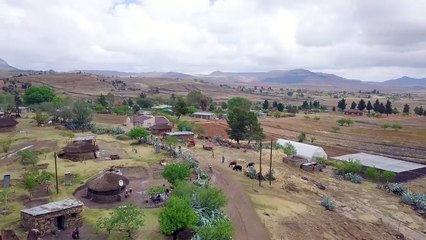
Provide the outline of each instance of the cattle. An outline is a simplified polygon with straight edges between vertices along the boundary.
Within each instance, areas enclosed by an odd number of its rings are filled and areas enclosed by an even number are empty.
[[[255,165],[255,163],[253,162],[251,162],[247,164],[246,168],[250,167],[254,167]]]
[[[229,163],[229,167],[230,167],[237,164],[237,161],[232,161]]]
[[[235,164],[233,168],[234,171],[240,171],[241,173],[242,169],[242,166],[240,165]]]

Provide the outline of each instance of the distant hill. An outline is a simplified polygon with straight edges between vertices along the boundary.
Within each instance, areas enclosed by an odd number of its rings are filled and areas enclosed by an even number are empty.
[[[258,81],[268,83],[286,84],[309,85],[313,85],[317,84],[322,85],[339,85],[348,84],[352,85],[361,84],[363,83],[359,80],[352,80],[343,78],[336,75],[318,72],[312,72],[308,70],[303,69],[287,70],[277,70],[265,72],[225,72],[215,71],[205,77],[210,78],[208,77],[217,78],[229,78],[235,80],[239,80],[245,82]]]
[[[413,87],[426,87],[426,78],[421,78],[423,79],[417,78],[413,78],[405,76],[402,77],[397,79],[389,80],[382,83],[389,86]]]
[[[16,68],[12,66],[11,66],[4,60],[0,58],[0,71],[15,71],[20,70]]]
[[[176,72],[139,72],[141,73],[133,72],[123,72],[119,71],[101,70],[75,70],[77,71],[72,71],[73,73],[78,72],[104,76],[111,77],[147,77],[159,78],[176,79],[183,79],[194,78],[194,76],[187,74]]]

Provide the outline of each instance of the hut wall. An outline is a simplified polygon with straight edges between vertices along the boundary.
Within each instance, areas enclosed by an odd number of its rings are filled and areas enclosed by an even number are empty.
[[[21,223],[24,228],[28,230],[34,229],[38,229],[40,231],[41,235],[45,235],[57,229],[57,217],[64,216],[64,229],[72,229],[76,227],[81,227],[83,224],[82,218],[82,214],[83,208],[81,207],[76,207],[74,208],[66,209],[38,216],[33,216],[25,213],[21,213]]]
[[[157,129],[153,129],[152,131],[151,129],[151,133],[154,135],[162,135],[168,132],[171,132],[171,129],[160,129],[162,130]]]
[[[0,132],[11,132],[16,130],[16,126],[11,126],[13,127],[0,127]]]
[[[65,153],[61,156],[59,157],[63,158],[76,161],[83,160],[95,159],[97,158],[94,152],[89,152],[85,153]]]
[[[90,200],[95,202],[102,203],[109,203],[116,202],[121,200],[121,196],[119,194],[115,195],[103,195],[95,194],[91,193],[89,197]]]

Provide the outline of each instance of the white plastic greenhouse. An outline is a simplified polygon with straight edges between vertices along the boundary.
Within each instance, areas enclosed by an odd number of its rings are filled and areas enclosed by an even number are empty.
[[[296,152],[296,156],[307,159],[309,161],[317,160],[315,159],[318,158],[326,158],[327,160],[327,155],[323,148],[321,147],[316,146],[298,142],[283,139],[279,139],[278,138],[277,143],[283,146],[284,146],[288,143],[292,144],[295,148],[297,153]]]

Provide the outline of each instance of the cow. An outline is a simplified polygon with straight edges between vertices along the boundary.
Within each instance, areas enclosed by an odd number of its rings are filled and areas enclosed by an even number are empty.
[[[237,161],[232,161],[229,163],[229,167],[230,167],[237,164]]]
[[[242,166],[240,165],[235,164],[233,168],[234,171],[240,171],[241,173],[242,169]]]
[[[246,168],[250,167],[254,167],[255,165],[255,163],[253,162],[251,162],[247,164]]]

